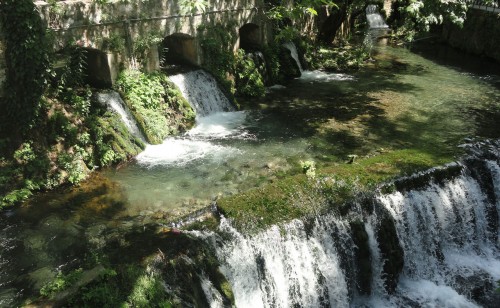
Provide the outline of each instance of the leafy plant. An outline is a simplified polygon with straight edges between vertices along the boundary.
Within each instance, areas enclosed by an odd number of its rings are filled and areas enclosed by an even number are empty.
[[[28,129],[33,127],[34,123],[39,117],[43,108],[40,99],[46,87],[49,62],[48,52],[49,46],[45,36],[45,28],[32,0],[5,0],[0,3],[0,19],[6,44],[5,54],[7,67],[7,75],[4,86],[10,90],[6,92],[8,104],[0,104],[4,118],[1,122],[6,131],[10,131],[15,138],[19,138],[21,133],[27,133]]]
[[[172,92],[173,84],[169,82],[166,76],[161,73],[146,74],[136,70],[128,70],[121,73],[116,83],[118,90],[122,92],[128,107],[146,138],[151,143],[161,143],[167,136],[173,132],[183,128],[186,123],[194,120],[194,112],[183,99],[173,99],[172,95],[180,96],[180,92],[176,91]],[[183,115],[178,119],[172,116],[177,111]]]
[[[151,32],[147,34],[142,36],[138,40],[134,41],[132,49],[134,56],[138,62],[142,64],[146,61],[148,52],[152,47],[161,42],[163,38],[161,34],[155,32]]]
[[[204,12],[209,3],[205,0],[180,0],[179,3],[180,10],[181,14],[193,14],[197,12]]]
[[[240,49],[236,54],[235,72],[236,78],[236,86],[237,94],[244,96],[253,97],[261,97],[265,95],[265,88],[262,76],[257,66],[254,61],[249,55],[245,54],[244,50]],[[260,69],[264,69],[262,66]]]
[[[84,271],[80,268],[69,273],[65,275],[60,272],[57,275],[54,279],[43,286],[40,290],[40,295],[49,298],[53,298],[57,293],[67,289],[80,279],[83,272]]]
[[[313,161],[300,161],[300,163],[303,173],[309,178],[315,178],[316,174],[316,163]]]
[[[203,25],[198,28],[199,37],[201,38],[200,43],[203,54],[203,66],[214,75],[217,80],[223,87],[227,95],[231,95],[235,93],[234,81],[227,77],[233,73],[234,66],[236,59],[233,51],[233,47],[238,37],[233,23],[225,23],[227,24]]]

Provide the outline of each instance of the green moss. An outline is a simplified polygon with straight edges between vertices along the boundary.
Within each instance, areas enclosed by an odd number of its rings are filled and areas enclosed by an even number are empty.
[[[360,293],[368,295],[371,293],[372,271],[370,250],[368,240],[368,235],[364,227],[364,223],[358,220],[350,223],[351,230],[352,234],[352,238],[354,242],[355,246],[355,258],[357,273],[357,281],[356,285]]]
[[[123,95],[127,104],[139,127],[148,141],[153,144],[159,144],[168,136],[182,131],[191,126],[194,122],[195,114],[193,110],[185,100],[178,89],[167,78],[163,73],[146,74],[135,70],[126,70],[120,74],[116,84],[117,88]]]
[[[266,227],[270,225],[288,221],[292,219],[316,214],[327,209],[341,210],[340,206],[351,200],[362,191],[369,191],[381,184],[402,175],[407,175],[452,161],[453,157],[447,156],[437,156],[415,149],[407,149],[388,152],[373,157],[357,160],[352,164],[342,164],[327,166],[316,171],[316,179],[309,179],[304,175],[290,176],[278,181],[237,195],[224,197],[218,200],[217,204],[220,210],[225,216],[233,219],[236,226],[241,229],[254,230]]]

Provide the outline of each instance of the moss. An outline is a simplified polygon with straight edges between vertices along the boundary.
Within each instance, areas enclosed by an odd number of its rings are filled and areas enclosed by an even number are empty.
[[[147,74],[137,71],[131,70],[127,70],[121,73],[117,81],[116,86],[123,96],[127,105],[138,125],[148,142],[155,144],[159,144],[168,136],[185,130],[194,124],[195,113],[172,82],[171,83],[163,73],[158,73]]]
[[[398,283],[398,279],[404,265],[404,252],[399,243],[394,220],[389,215],[385,215],[381,220],[377,234],[377,243],[378,241],[382,259],[385,260],[383,268],[384,285],[388,293],[392,294],[395,290]]]
[[[275,182],[232,196],[228,196],[218,199],[217,204],[222,214],[233,219],[236,226],[241,229],[253,230],[263,228],[270,225],[288,221],[292,219],[316,214],[327,209],[340,210],[342,205],[347,203],[360,193],[364,191],[370,191],[390,180],[403,175],[407,175],[449,162],[454,158],[449,156],[434,155],[415,149],[406,149],[382,153],[377,156],[357,160],[352,164],[341,164],[319,167],[316,173],[316,179],[309,179],[304,175],[289,176]]]
[[[358,291],[362,294],[369,295],[371,291],[372,271],[370,250],[368,240],[368,235],[364,227],[364,223],[361,221],[354,221],[350,223],[352,236],[355,246],[355,258],[357,273],[357,284]]]

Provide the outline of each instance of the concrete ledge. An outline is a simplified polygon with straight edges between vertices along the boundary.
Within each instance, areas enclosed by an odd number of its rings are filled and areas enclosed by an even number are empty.
[[[468,11],[466,19],[462,28],[453,24],[446,24],[443,28],[443,37],[451,46],[465,51],[474,54],[491,58],[500,63],[500,40],[498,39],[500,36],[500,18],[497,14],[493,14],[490,12],[474,9]]]

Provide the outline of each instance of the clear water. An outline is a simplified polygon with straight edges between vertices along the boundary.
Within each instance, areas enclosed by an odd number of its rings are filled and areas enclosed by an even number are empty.
[[[264,99],[241,102],[246,111],[221,113],[198,120],[198,126],[184,135],[169,139],[162,145],[149,147],[136,160],[116,170],[105,171],[81,186],[42,195],[30,201],[23,207],[0,212],[0,306],[15,306],[30,295],[36,295],[40,286],[55,276],[58,270],[78,267],[84,255],[101,250],[112,240],[120,241],[131,228],[153,221],[156,215],[163,217],[203,206],[219,193],[230,194],[263,184],[299,170],[298,160],[314,159],[320,168],[329,164],[343,163],[348,154],[371,155],[381,149],[419,148],[436,155],[456,151],[456,145],[462,142],[464,137],[478,136],[500,138],[499,120],[500,80],[498,67],[481,59],[460,55],[458,62],[450,61],[449,53],[438,54],[438,47],[418,51],[423,57],[406,49],[381,48],[375,62],[350,76],[313,72],[282,87],[274,87]],[[436,297],[454,293],[438,280],[428,279],[429,275],[422,282],[415,277],[400,285],[403,291],[417,285],[427,294],[433,290]],[[493,259],[457,258],[456,264],[481,264],[489,269],[497,268]],[[314,249],[319,244],[311,239],[300,244],[303,249],[312,249],[312,253],[323,253]],[[290,285],[277,283],[276,289],[267,291],[282,294]],[[207,281],[203,289],[217,302],[217,296]],[[323,284],[306,277],[304,289]],[[383,306],[390,300],[382,296],[369,299]],[[335,259],[325,253],[326,265],[336,268]],[[333,271],[332,281],[342,280],[343,272]],[[281,240],[288,250],[293,252],[293,241]],[[292,226],[297,231],[287,236],[297,239],[301,224]],[[334,298],[345,298],[345,288],[340,289]],[[323,271],[319,264],[311,264],[315,269]],[[295,259],[292,264],[308,266]],[[275,258],[286,258],[282,253]],[[432,306],[432,300],[425,305]]]
[[[323,165],[344,161],[349,154],[370,155],[381,149],[420,148],[438,155],[454,152],[464,138],[473,136],[498,137],[499,131],[492,115],[499,114],[500,91],[495,86],[495,75],[490,72],[486,75],[462,71],[450,66],[440,66],[407,50],[387,47],[381,49],[374,64],[355,74],[330,73],[317,71],[304,71],[302,77],[285,86],[271,88],[266,98],[245,103],[247,111],[212,113],[208,116],[198,117],[196,126],[184,135],[166,139],[162,145],[151,145],[130,164],[118,170],[110,170],[104,174],[121,185],[127,196],[127,210],[130,215],[160,211],[185,211],[209,204],[211,199],[220,194],[233,194],[274,180],[286,173],[299,172],[299,161],[312,159]],[[254,110],[257,103],[260,110]]]

